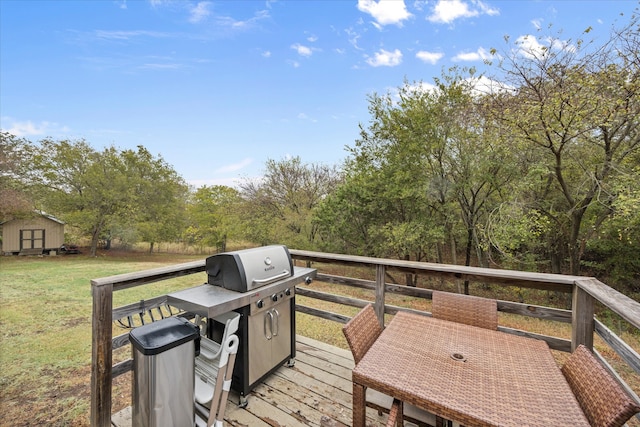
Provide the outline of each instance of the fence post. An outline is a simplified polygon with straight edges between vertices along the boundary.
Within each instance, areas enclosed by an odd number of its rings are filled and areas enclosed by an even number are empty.
[[[575,282],[573,286],[572,301],[572,353],[580,344],[584,344],[588,349],[593,350],[594,318],[594,298],[579,286]]]
[[[384,320],[385,298],[385,284],[386,266],[377,263],[376,268],[376,277],[375,300],[375,307],[377,316],[380,323],[383,328],[384,326]]]
[[[91,280],[93,301],[92,316],[92,360],[91,383],[91,415],[90,426],[95,427],[111,427],[112,374],[112,310],[113,284]]]

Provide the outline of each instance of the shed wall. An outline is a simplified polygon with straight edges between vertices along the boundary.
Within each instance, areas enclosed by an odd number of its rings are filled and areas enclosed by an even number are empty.
[[[20,230],[24,230],[45,229],[43,250],[54,250],[59,248],[64,242],[64,224],[59,223],[43,216],[30,219],[19,219],[8,221],[2,225],[2,252],[20,252]]]

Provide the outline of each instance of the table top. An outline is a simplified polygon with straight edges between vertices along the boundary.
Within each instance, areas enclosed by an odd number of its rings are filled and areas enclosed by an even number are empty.
[[[552,355],[546,342],[524,337],[403,312],[399,312],[353,370],[353,382],[381,391],[447,419],[459,422],[467,426],[528,426],[555,425],[590,426]]]

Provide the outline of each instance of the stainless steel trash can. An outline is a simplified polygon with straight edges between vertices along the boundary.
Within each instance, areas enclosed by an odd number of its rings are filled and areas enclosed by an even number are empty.
[[[132,329],[129,337],[133,347],[133,377],[132,394],[133,405],[132,427],[166,427],[195,426],[194,393],[194,360],[199,352],[200,336],[198,327],[185,319],[170,317]]]

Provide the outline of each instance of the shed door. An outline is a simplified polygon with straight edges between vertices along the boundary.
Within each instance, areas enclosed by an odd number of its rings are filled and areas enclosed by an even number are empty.
[[[44,249],[45,237],[45,229],[26,229],[24,230],[20,230],[20,250],[27,249]]]

